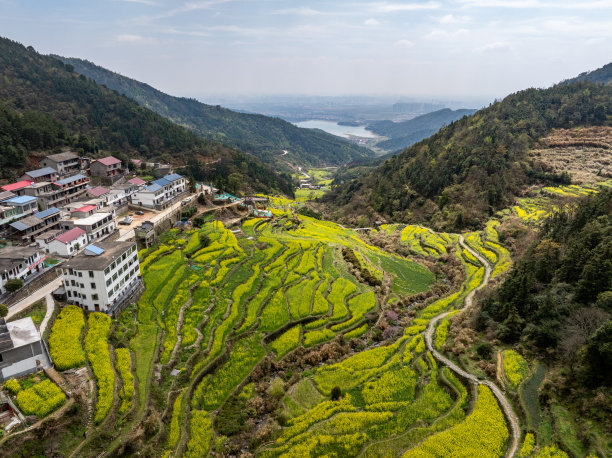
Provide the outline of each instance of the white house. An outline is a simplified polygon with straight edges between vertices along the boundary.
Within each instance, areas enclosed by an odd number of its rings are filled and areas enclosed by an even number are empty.
[[[9,279],[20,279],[26,281],[35,274],[43,270],[44,266],[43,262],[45,258],[44,254],[38,247],[13,247],[0,248],[0,293],[6,293],[4,286]]]
[[[48,244],[49,253],[56,253],[63,257],[69,257],[77,253],[87,245],[88,240],[87,233],[82,229],[78,227],[75,227],[55,237],[55,239]]]
[[[60,221],[60,226],[65,230],[69,230],[77,226],[86,232],[89,241],[104,237],[113,233],[117,226],[115,220],[113,213],[107,212],[98,212],[84,218],[65,220]]]
[[[80,253],[64,264],[63,273],[64,285],[68,301],[72,302],[89,311],[100,311],[111,314],[141,285],[139,264],[137,248],[135,242],[116,242],[103,242],[89,245]]]
[[[170,202],[177,196],[185,192],[187,188],[187,184],[185,178],[177,174],[168,174],[161,178],[153,181],[151,185],[143,187],[132,195],[132,203],[143,207],[154,208],[162,206]]]
[[[12,377],[20,377],[52,366],[40,335],[33,322],[31,316],[21,319],[6,323],[4,318],[0,318],[0,382],[3,382]]]

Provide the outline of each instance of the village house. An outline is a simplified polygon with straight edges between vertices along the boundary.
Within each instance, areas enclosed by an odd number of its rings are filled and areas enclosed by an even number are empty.
[[[185,178],[178,174],[169,174],[159,179],[155,180],[149,185],[135,192],[132,196],[132,203],[138,205],[149,208],[162,208],[172,202],[178,196],[186,192],[187,186]]]
[[[45,256],[43,252],[37,247],[5,247],[0,250],[0,294],[4,294],[6,290],[4,286],[9,279],[19,279],[25,282],[32,276],[44,269],[43,263]]]
[[[100,238],[104,238],[113,233],[117,227],[113,213],[107,212],[98,212],[86,217],[76,219],[62,220],[60,225],[62,229],[69,230],[77,227],[86,232],[89,242]]]
[[[88,245],[83,251],[66,262],[63,267],[63,278],[67,299],[86,310],[93,311],[99,311],[112,314],[142,283],[139,277],[140,271],[137,248],[135,242],[101,242]]]
[[[69,230],[58,235],[49,243],[47,248],[49,253],[54,253],[66,258],[74,255],[87,245],[88,241],[87,235],[85,231],[78,227]]]
[[[124,172],[122,168],[122,161],[112,156],[108,156],[91,162],[90,167],[90,173],[92,177],[100,177],[105,182],[113,183],[123,176]]]
[[[4,318],[0,318],[0,382],[4,382],[10,378],[18,378],[51,367],[51,362],[49,354],[31,317],[28,317],[14,321],[6,322]]]
[[[40,182],[55,182],[58,178],[57,171],[50,167],[46,167],[27,172],[19,179],[23,181]]]
[[[11,231],[9,234],[9,238],[25,243],[33,243],[38,235],[53,229],[58,226],[61,214],[60,210],[55,207],[52,207],[40,212],[36,212],[31,215],[9,224]]]
[[[72,152],[64,152],[47,156],[40,161],[41,166],[53,168],[57,172],[60,177],[66,177],[81,172],[81,158],[76,154]]]

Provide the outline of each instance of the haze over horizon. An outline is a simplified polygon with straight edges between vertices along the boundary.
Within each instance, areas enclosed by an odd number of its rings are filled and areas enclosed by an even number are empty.
[[[203,99],[215,95],[246,95],[279,94],[321,95],[370,94],[461,99],[499,98],[526,87],[545,87],[588,70],[593,70],[611,61],[612,25],[612,1],[552,2],[541,0],[479,0],[384,2],[360,1],[248,1],[220,0],[175,2],[159,0],[110,0],[91,3],[72,0],[52,2],[0,0],[0,25],[4,36],[44,53],[83,58],[114,71],[149,84],[169,94]]]

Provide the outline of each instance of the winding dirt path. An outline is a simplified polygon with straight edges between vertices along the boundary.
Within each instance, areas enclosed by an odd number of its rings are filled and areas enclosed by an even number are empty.
[[[517,417],[510,403],[496,384],[488,380],[482,380],[461,368],[439,352],[435,348],[433,344],[433,336],[437,323],[446,317],[451,312],[446,312],[437,316],[430,321],[424,335],[427,348],[432,354],[436,360],[448,367],[454,372],[476,384],[483,384],[490,388],[497,399],[503,410],[506,418],[510,422],[511,437],[510,444],[507,451],[506,456],[510,458],[514,457],[518,448],[520,437],[520,425]],[[490,263],[478,253],[472,249],[464,242],[464,238],[460,234],[459,239],[460,245],[478,259],[485,268],[485,274],[482,283],[465,297],[463,311],[467,310],[472,307],[474,294],[487,285],[492,271]]]

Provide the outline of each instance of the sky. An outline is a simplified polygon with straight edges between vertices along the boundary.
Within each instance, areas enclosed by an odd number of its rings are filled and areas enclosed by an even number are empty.
[[[308,94],[317,95],[397,95],[462,99],[492,97],[499,98],[526,87],[545,87],[588,70],[592,70],[612,61],[612,0],[468,0],[382,1],[334,0],[312,1],[288,0],[85,0],[0,0],[0,35],[33,47],[39,52],[82,58],[175,95],[201,98],[210,95]]]

